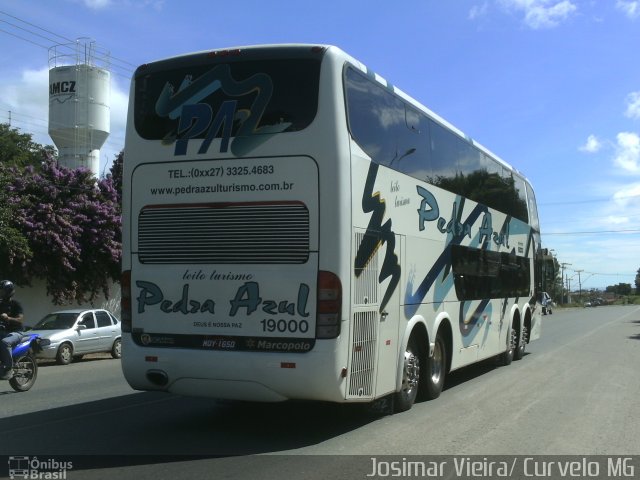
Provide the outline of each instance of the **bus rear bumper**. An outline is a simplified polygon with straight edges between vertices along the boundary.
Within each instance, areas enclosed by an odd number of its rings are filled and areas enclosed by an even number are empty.
[[[124,376],[133,389],[148,391],[163,391],[188,396],[204,397],[221,399],[269,402],[279,402],[289,400],[314,400],[334,402],[345,402],[345,380],[341,375],[342,365],[336,360],[335,341],[328,341],[324,348],[316,346],[312,352],[301,354],[282,353],[213,351],[142,347],[133,342],[130,335],[124,334],[122,340],[123,351],[122,364]]]

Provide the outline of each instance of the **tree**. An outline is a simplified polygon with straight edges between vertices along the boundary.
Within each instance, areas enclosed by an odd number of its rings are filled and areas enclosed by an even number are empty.
[[[606,292],[614,293],[618,295],[630,295],[632,291],[632,289],[631,284],[627,283],[620,283],[618,284],[613,286],[609,286],[606,288]]]
[[[121,206],[122,200],[122,187],[123,171],[124,153],[122,150],[117,156],[114,161],[110,170],[109,176],[111,180],[113,186],[116,191],[118,202]]]
[[[32,254],[27,241],[15,224],[12,220],[15,215],[15,209],[9,201],[8,191],[11,178],[8,173],[4,165],[0,164],[0,266],[7,263],[12,263],[18,259],[27,259],[31,258]],[[4,273],[0,267],[0,273]]]
[[[45,279],[48,293],[56,304],[91,301],[101,292],[108,296],[109,280],[118,280],[120,272],[121,238],[120,202],[122,153],[112,168],[110,176],[97,182],[88,170],[72,170],[57,166],[54,147],[34,143],[31,134],[23,134],[5,124],[0,124],[0,277],[10,278],[20,285],[28,285],[36,278]]]
[[[639,295],[640,295],[640,269],[638,269],[637,274],[635,278],[635,282],[636,294]]]
[[[47,292],[56,304],[91,301],[101,292],[108,297],[109,291],[109,280],[117,280],[120,274],[121,232],[120,204],[111,178],[96,181],[89,170],[81,169],[74,170],[57,166],[54,158],[45,159],[38,173],[31,165],[22,171],[13,168],[13,178],[9,186],[9,204],[13,211],[12,226],[22,232],[31,250],[32,256],[16,254],[6,265],[7,274],[18,283],[27,284],[34,278],[46,279]]]
[[[31,134],[25,133],[21,133],[18,129],[12,128],[7,124],[0,124],[0,164],[6,167],[12,166],[23,167],[30,165],[38,167],[44,158],[51,156],[55,156],[55,149],[52,145],[44,146],[37,143],[33,142]]]

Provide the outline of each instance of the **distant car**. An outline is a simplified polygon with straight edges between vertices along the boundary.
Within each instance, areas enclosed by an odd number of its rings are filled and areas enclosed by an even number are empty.
[[[76,309],[55,312],[47,315],[33,327],[32,332],[50,340],[51,344],[37,354],[37,358],[46,359],[55,359],[58,364],[65,365],[71,363],[73,359],[91,353],[108,352],[115,358],[121,358],[121,325],[118,319],[107,310],[99,309]]]

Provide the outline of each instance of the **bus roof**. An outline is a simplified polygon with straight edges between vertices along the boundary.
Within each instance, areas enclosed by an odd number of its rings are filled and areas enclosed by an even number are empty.
[[[527,178],[517,169],[490,150],[417,100],[397,87],[337,46],[326,44],[287,43],[282,44],[247,45],[192,52],[161,59],[139,66],[134,75],[134,79],[140,74],[145,74],[156,69],[160,70],[170,65],[174,67],[187,62],[198,56],[219,57],[233,57],[240,56],[252,58],[261,57],[267,50],[271,56],[286,58],[302,56],[307,56],[311,53],[332,55],[342,59],[356,67],[380,84],[392,92],[422,111],[436,121],[467,141],[487,155],[497,161],[505,168],[517,174],[530,184]]]

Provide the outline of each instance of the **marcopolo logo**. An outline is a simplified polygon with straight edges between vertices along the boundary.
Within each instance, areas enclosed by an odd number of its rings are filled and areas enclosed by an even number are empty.
[[[38,457],[18,456],[10,456],[8,460],[9,477],[11,480],[18,478],[38,480],[42,479],[61,480],[67,479],[67,471],[73,468],[72,462],[68,461],[60,461],[53,459],[38,459]]]

